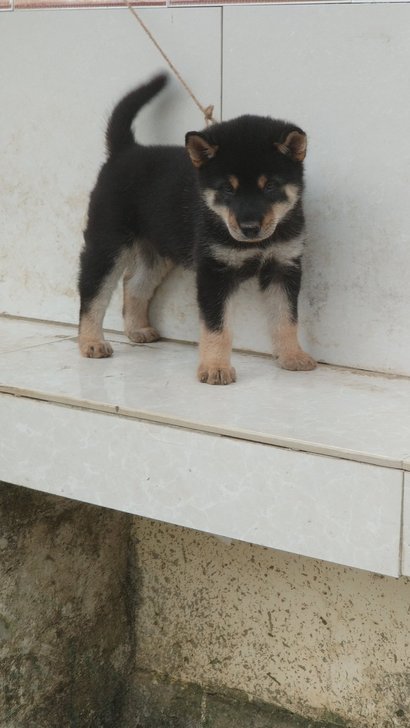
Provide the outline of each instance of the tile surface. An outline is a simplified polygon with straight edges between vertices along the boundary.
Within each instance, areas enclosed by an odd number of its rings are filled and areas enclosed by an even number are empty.
[[[76,334],[75,328],[52,323],[36,323],[31,321],[0,317],[0,354],[17,350],[30,348],[54,341],[58,341],[62,339],[71,337]]]
[[[410,379],[393,378],[323,366],[312,372],[288,372],[281,370],[271,358],[234,353],[233,359],[238,375],[237,383],[228,387],[210,387],[196,382],[197,347],[168,342],[140,346],[129,344],[121,335],[107,336],[114,341],[115,356],[106,360],[91,360],[82,358],[73,339],[3,354],[0,359],[0,388],[7,391],[22,390],[56,400],[189,427],[315,452],[399,468],[410,451]],[[34,322],[27,325],[26,336],[31,325],[33,336],[41,337],[42,325]]]
[[[0,445],[0,479],[18,484],[208,532],[391,575],[398,576],[401,503],[401,473],[394,470],[302,453],[226,438],[104,414],[2,395],[0,422],[2,433]]]

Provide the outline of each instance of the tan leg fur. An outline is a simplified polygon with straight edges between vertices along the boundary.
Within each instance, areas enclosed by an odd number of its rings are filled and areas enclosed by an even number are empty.
[[[202,322],[199,347],[200,357],[200,363],[198,369],[198,378],[200,382],[216,385],[217,384],[229,384],[236,381],[236,373],[230,362],[230,358],[232,346],[232,336],[228,329],[226,328],[219,332],[210,332]]]
[[[264,297],[268,307],[269,314],[272,318],[274,322],[272,334],[275,348],[280,366],[285,369],[295,371],[306,371],[314,369],[317,365],[314,359],[302,349],[299,343],[297,333],[297,324],[293,322],[286,294],[280,286],[272,285],[264,292]]]
[[[97,296],[93,299],[86,313],[81,316],[78,342],[81,354],[85,357],[90,358],[102,358],[111,357],[113,350],[111,344],[104,339],[103,326],[103,322],[106,310],[112,296],[114,290],[122,274],[126,264],[126,255],[122,254],[119,258],[114,268],[104,281],[100,291]]]
[[[158,258],[153,266],[147,266],[141,256],[137,252],[128,267],[124,279],[123,302],[124,331],[130,340],[139,343],[147,343],[156,341],[161,337],[158,332],[149,322],[149,305],[157,287],[173,266],[168,260]]]
[[[278,328],[276,334],[276,339],[278,354],[278,360],[281,367],[288,370],[295,370],[307,371],[316,368],[316,363],[314,359],[300,347],[297,336],[297,325],[293,323],[289,323],[283,322]]]

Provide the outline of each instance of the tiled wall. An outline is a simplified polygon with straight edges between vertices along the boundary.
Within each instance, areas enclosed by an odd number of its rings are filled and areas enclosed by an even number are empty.
[[[410,259],[407,214],[410,153],[408,75],[410,49],[407,39],[410,11],[409,4],[323,5],[142,10],[146,21],[204,104],[214,103],[219,115],[221,94],[224,119],[247,111],[288,117],[304,127],[311,138],[307,163],[307,211],[309,235],[301,309],[303,338],[310,351],[325,362],[410,374],[410,289],[406,282]],[[164,66],[162,61],[127,9],[60,11],[20,11],[0,15],[0,99],[3,152],[0,162],[0,213],[3,224],[0,231],[0,312],[65,321],[77,319],[76,273],[87,196],[102,158],[105,121],[115,100],[126,90]],[[136,129],[140,140],[181,143],[186,130],[202,126],[204,120],[175,80],[141,117]],[[164,336],[193,340],[197,338],[197,317],[192,275],[176,271],[164,285],[154,304],[154,316]],[[266,320],[256,289],[250,284],[240,293],[236,310],[235,343],[240,348],[270,351]],[[108,326],[121,329],[120,302],[116,296],[106,320]]]

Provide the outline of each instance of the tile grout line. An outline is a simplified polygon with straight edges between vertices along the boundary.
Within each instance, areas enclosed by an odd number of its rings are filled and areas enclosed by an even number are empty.
[[[48,319],[36,317],[32,317],[14,314],[4,313],[0,313],[0,322],[2,318],[7,321],[11,321],[24,322],[29,324],[31,323],[35,324],[36,323],[52,325],[59,327],[70,327],[78,330],[78,324],[71,322],[57,321],[53,319]]]
[[[222,5],[221,10],[221,20],[220,31],[221,35],[220,44],[220,116],[221,122],[223,119],[223,109],[224,111],[223,103],[224,99],[223,95],[224,87],[224,8]]]
[[[402,457],[402,468],[404,472],[406,472],[410,470],[410,453],[403,456]]]
[[[11,354],[24,351],[28,351],[36,348],[71,340],[77,337],[74,333],[73,335],[60,336],[49,341],[42,341],[36,344],[18,346],[17,348],[14,348],[3,351],[0,351],[0,356]]]
[[[402,462],[392,459],[382,458],[350,451],[338,450],[324,446],[313,446],[301,440],[291,440],[277,436],[264,436],[257,432],[252,433],[237,429],[196,423],[188,420],[158,413],[152,413],[145,411],[129,410],[118,405],[86,400],[79,401],[64,395],[52,395],[39,391],[9,387],[0,383],[0,395],[9,396],[61,407],[67,407],[73,410],[120,417],[126,419],[161,426],[165,426],[216,437],[223,437],[244,442],[248,442],[267,447],[273,447],[283,450],[342,461],[403,472]]]

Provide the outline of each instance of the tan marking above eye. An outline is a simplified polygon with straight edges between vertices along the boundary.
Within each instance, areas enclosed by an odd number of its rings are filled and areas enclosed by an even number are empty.
[[[238,178],[234,175],[230,175],[228,179],[233,189],[234,190],[236,191],[239,187],[239,182]]]
[[[267,182],[267,178],[265,175],[261,175],[258,179],[257,181],[257,185],[262,191],[265,187]]]

